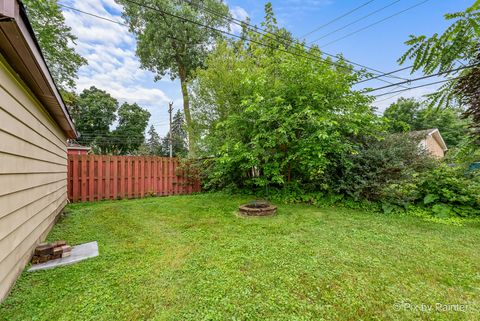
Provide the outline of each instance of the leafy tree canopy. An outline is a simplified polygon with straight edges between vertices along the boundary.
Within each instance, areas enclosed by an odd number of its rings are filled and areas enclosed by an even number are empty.
[[[430,101],[430,106],[448,106],[458,103],[467,106],[465,116],[473,118],[474,136],[480,137],[480,99],[478,88],[480,80],[480,0],[476,0],[473,5],[464,11],[445,15],[446,20],[453,21],[449,27],[441,34],[436,33],[430,37],[424,35],[418,36],[411,35],[406,44],[410,47],[407,51],[398,61],[402,64],[409,60],[413,60],[412,73],[419,70],[428,75],[438,72],[446,72],[452,78],[436,92],[428,96]],[[465,66],[470,67],[458,71],[448,72]]]
[[[164,152],[162,147],[162,143],[159,135],[155,129],[155,128],[152,124],[148,131],[148,135],[149,137],[146,143],[147,151],[148,154],[154,156],[164,156]]]
[[[187,85],[192,79],[195,70],[204,66],[204,62],[208,53],[212,48],[212,44],[221,34],[213,29],[228,27],[228,20],[220,16],[229,14],[228,7],[220,0],[191,1],[181,0],[177,1],[161,0],[140,0],[136,1],[124,0],[115,0],[124,6],[124,17],[130,27],[130,31],[137,35],[137,54],[141,63],[141,67],[156,73],[156,81],[167,75],[172,79],[180,78],[184,107],[184,112],[187,128],[189,132],[189,141],[193,144],[194,137],[190,128],[191,124],[190,105]]]
[[[134,103],[134,104],[123,103],[118,110],[118,124],[111,136],[114,138],[115,144],[115,153],[122,154],[131,154],[138,150],[145,140],[145,135],[144,135],[151,113]]]
[[[271,36],[263,36],[245,31],[244,40],[235,42],[220,42],[207,60],[208,69],[198,71],[198,77],[193,87],[195,124],[199,141],[199,148],[203,156],[216,156],[209,172],[209,185],[214,186],[234,185],[242,187],[283,186],[289,183],[297,183],[323,190],[329,187],[329,179],[339,164],[343,164],[343,154],[354,153],[364,136],[374,136],[381,129],[380,122],[369,106],[371,99],[350,88],[359,77],[350,66],[341,61],[336,65],[310,57],[321,55],[318,49],[307,49],[301,44],[294,41],[283,44],[276,42],[278,49],[292,51],[295,55],[258,44],[272,41]],[[274,33],[283,32],[276,25],[271,6],[267,6],[266,18],[263,25]]]
[[[417,119],[419,111],[421,107],[421,103],[413,99],[407,99],[402,97],[392,104],[385,110],[384,115],[390,122],[390,130],[393,132],[406,132],[412,130],[416,127],[418,123]]]
[[[76,38],[71,31],[71,28],[65,24],[65,20],[56,0],[22,0],[23,4],[26,6],[29,19],[37,38],[50,71],[57,85],[62,92],[74,90],[78,69],[83,65],[87,64],[87,61],[77,53],[70,45],[75,44]]]
[[[150,117],[150,113],[136,104],[131,104],[125,103],[120,106],[117,100],[105,91],[92,86],[88,89],[83,90],[81,94],[75,99],[75,103],[72,108],[72,114],[76,127],[80,134],[79,143],[93,147],[96,152],[106,154],[132,154],[136,152],[144,142],[145,138],[144,133]],[[116,128],[112,130],[112,128],[118,119],[118,123]]]
[[[386,109],[384,113],[384,117],[389,120],[390,131],[395,133],[428,129],[434,128],[438,128],[448,147],[453,147],[457,146],[466,140],[468,135],[468,121],[461,117],[461,111],[453,107],[449,107],[442,109],[429,109],[420,102],[412,98],[400,98]]]
[[[111,150],[111,143],[110,128],[117,118],[116,113],[118,109],[118,101],[105,91],[92,86],[81,93],[78,98],[77,103],[72,109],[72,116],[75,122],[75,126],[80,134],[79,143],[92,146],[98,146],[101,152],[106,153]]]

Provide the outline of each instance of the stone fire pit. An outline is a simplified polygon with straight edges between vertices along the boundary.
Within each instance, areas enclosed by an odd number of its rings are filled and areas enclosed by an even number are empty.
[[[277,207],[265,201],[252,201],[252,202],[239,206],[239,212],[244,215],[249,216],[265,216],[272,215],[276,212],[277,208]]]

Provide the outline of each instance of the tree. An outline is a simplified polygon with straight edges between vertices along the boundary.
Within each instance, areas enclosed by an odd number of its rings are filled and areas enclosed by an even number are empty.
[[[118,110],[118,117],[119,121],[117,126],[111,135],[115,146],[115,153],[124,155],[133,153],[145,142],[145,132],[151,113],[134,103],[134,104],[123,103]]]
[[[469,130],[468,129],[470,122],[466,119],[462,119],[462,112],[460,109],[453,107],[447,107],[443,109],[431,109],[424,107],[418,113],[418,125],[413,129],[417,130],[435,128],[439,129],[444,140],[448,147],[457,147],[463,143],[468,139]]]
[[[74,120],[76,128],[80,134],[79,143],[87,145],[97,147],[101,153],[110,153],[112,148],[111,144],[112,138],[110,132],[110,128],[116,119],[116,112],[118,108],[118,101],[105,91],[92,86],[88,89],[83,90],[79,97],[76,105],[73,109],[72,116]]]
[[[384,115],[390,122],[390,130],[393,132],[406,132],[412,130],[416,127],[417,123],[417,118],[421,105],[421,103],[411,98],[405,98],[401,97],[396,102],[392,104],[385,110]]]
[[[183,157],[187,156],[188,152],[187,141],[187,134],[185,130],[185,125],[183,115],[179,109],[175,114],[172,121],[172,130],[171,128],[172,136],[172,156],[177,157]],[[162,148],[165,154],[169,155],[170,141],[170,130],[162,140]]]
[[[221,0],[190,1],[146,0],[135,2],[124,0],[115,0],[124,6],[124,17],[130,27],[130,31],[137,35],[137,48],[136,53],[140,60],[142,68],[152,71],[156,74],[155,80],[159,80],[168,74],[172,80],[176,79],[180,80],[183,99],[183,110],[187,126],[189,145],[189,151],[192,155],[195,143],[190,110],[190,102],[188,90],[188,84],[193,78],[194,70],[204,67],[204,60],[211,48],[215,38],[220,36],[219,32],[215,31],[214,28],[228,27],[228,20],[221,16],[230,14],[227,7]]]
[[[396,103],[391,104],[384,112],[384,117],[389,120],[390,131],[394,133],[421,130],[435,128],[439,129],[448,147],[455,147],[462,143],[468,136],[468,121],[461,117],[461,111],[452,107],[447,107],[443,109],[429,109],[420,102],[412,98],[402,98],[398,99]]]
[[[70,27],[65,24],[65,20],[56,0],[45,0],[41,1],[35,0],[23,0],[22,2],[26,7],[30,22],[40,45],[43,54],[53,78],[56,84],[62,92],[74,90],[78,69],[83,65],[87,64],[87,61],[77,53],[71,46],[77,39],[73,34]]]
[[[331,189],[332,178],[344,164],[345,156],[358,150],[364,137],[373,136],[381,129],[380,121],[374,114],[370,106],[371,98],[351,89],[359,75],[341,59],[333,66],[330,62],[310,58],[322,55],[318,48],[307,49],[299,42],[276,44],[278,49],[261,45],[272,38],[247,32],[242,40],[234,42],[219,42],[207,60],[208,69],[199,71],[192,90],[194,94],[192,109],[200,135],[201,156],[213,157],[208,173],[207,186],[220,188],[233,185],[242,188],[256,188],[297,186],[303,190],[327,191]],[[276,35],[279,30],[268,5],[264,25]],[[296,56],[285,52],[286,48]]]
[[[409,40],[405,42],[411,48],[399,59],[400,65],[409,60],[413,60],[412,73],[419,70],[428,75],[443,72],[450,76],[455,76],[436,92],[428,96],[431,106],[449,106],[456,103],[467,105],[465,116],[473,118],[474,136],[480,138],[480,100],[478,92],[478,85],[480,81],[480,59],[479,55],[480,37],[480,0],[476,0],[473,5],[463,12],[445,14],[445,20],[455,20],[441,35],[436,33],[430,37],[411,35]],[[453,70],[465,67],[469,68],[451,72]]]
[[[79,143],[90,146],[98,153],[107,154],[135,154],[145,142],[145,131],[150,117],[150,113],[136,104],[123,103],[119,109],[119,104],[117,100],[105,91],[92,86],[88,89],[83,90],[81,94],[74,99],[75,103],[71,108],[71,113],[75,123],[76,127],[80,134]],[[118,123],[115,129],[112,130],[112,126],[118,118]]]
[[[152,124],[148,132],[149,137],[146,143],[147,151],[148,149],[148,154],[154,156],[163,156],[165,155],[160,136],[159,135],[156,131],[154,126]]]

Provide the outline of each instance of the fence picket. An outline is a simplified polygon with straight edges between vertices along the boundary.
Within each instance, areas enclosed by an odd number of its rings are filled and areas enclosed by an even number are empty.
[[[165,195],[188,194],[200,191],[200,182],[190,182],[184,170],[176,171],[179,165],[179,160],[175,158],[132,156],[82,155],[68,155],[68,195],[71,202],[97,201],[107,199],[132,198],[140,198],[152,193],[159,196]]]

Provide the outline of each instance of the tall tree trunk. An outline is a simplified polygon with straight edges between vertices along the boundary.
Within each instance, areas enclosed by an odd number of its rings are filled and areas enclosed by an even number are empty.
[[[180,66],[179,70],[182,94],[183,98],[183,108],[188,138],[188,145],[189,157],[191,158],[195,156],[195,139],[193,130],[192,125],[192,120],[190,110],[190,104],[188,90],[188,82],[186,78],[186,73],[184,68]]]

